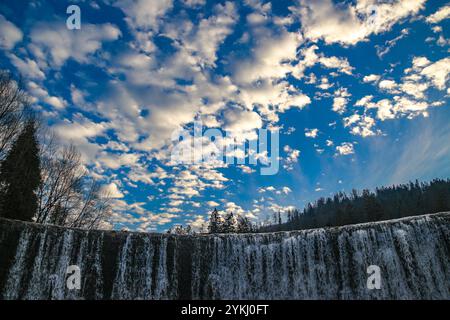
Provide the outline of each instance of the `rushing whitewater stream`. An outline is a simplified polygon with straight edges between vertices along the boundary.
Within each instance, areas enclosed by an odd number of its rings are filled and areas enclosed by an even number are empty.
[[[86,231],[0,219],[0,298],[5,299],[439,299],[450,299],[450,213],[440,213],[390,221],[333,228],[279,233],[183,236],[109,231]],[[380,266],[381,289],[369,290],[367,286],[367,268],[370,264]],[[67,268],[71,265],[79,266],[81,289],[69,289],[67,285]]]

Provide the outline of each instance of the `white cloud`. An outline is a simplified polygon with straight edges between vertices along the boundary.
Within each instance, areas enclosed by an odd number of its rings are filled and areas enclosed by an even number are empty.
[[[215,201],[207,201],[206,204],[210,207],[218,207],[221,205]]]
[[[392,91],[396,89],[397,87],[397,83],[395,81],[391,80],[381,80],[378,85],[380,89],[386,90],[388,91]]]
[[[320,84],[317,85],[317,89],[318,88],[322,90],[327,90],[333,87],[335,85],[331,83],[330,83],[328,79],[324,75],[321,79]]]
[[[339,88],[339,89],[335,91],[334,95],[333,104],[332,110],[340,114],[344,113],[346,109],[348,101],[348,97],[352,95],[348,92],[347,88]]]
[[[347,117],[346,116],[343,120],[344,122],[344,126],[347,127],[355,123],[361,119],[361,116],[357,114],[354,114],[354,115]]]
[[[371,116],[365,115],[354,114],[350,116],[343,119],[344,123],[344,127],[351,127],[350,133],[354,135],[358,135],[364,137],[376,135],[372,128],[375,126],[375,121]]]
[[[366,76],[363,78],[363,82],[367,83],[370,82],[377,82],[381,77],[379,75],[373,74],[369,74],[371,75]]]
[[[338,57],[334,56],[328,57],[321,53],[315,53],[319,48],[316,44],[306,48],[302,48],[300,51],[302,57],[298,61],[298,63],[294,66],[293,70],[293,76],[298,79],[302,78],[306,69],[312,67],[316,64],[320,64],[323,68],[330,69],[335,69],[341,73],[351,75],[354,68],[350,65],[349,61],[345,58]]]
[[[208,230],[203,230],[207,224],[206,220],[204,219],[206,218],[201,215],[196,215],[192,220],[188,221],[190,226],[195,230],[199,232],[205,232]]]
[[[232,108],[234,109],[229,109],[224,112],[225,129],[234,132],[240,132],[254,130],[262,127],[262,122],[261,118],[258,113],[251,111],[243,110],[236,108]]]
[[[139,47],[116,58],[118,66],[110,71],[118,78],[125,75],[125,81],[111,81],[105,94],[95,107],[97,112],[111,121],[111,126],[121,141],[131,144],[134,149],[145,151],[154,151],[170,145],[170,137],[174,131],[194,120],[195,116],[201,113],[209,125],[219,126],[217,116],[224,107],[226,102],[240,100],[237,96],[237,88],[227,76],[220,76],[213,74],[213,70],[217,52],[221,44],[232,30],[236,13],[234,4],[230,2],[223,4],[213,7],[213,15],[202,19],[195,27],[191,21],[180,19],[164,23],[164,35],[172,39],[175,52],[167,55],[167,59],[160,63],[155,63],[153,56],[141,53],[146,49]],[[190,85],[177,85],[178,79],[187,79],[194,82]],[[141,109],[152,110],[146,117],[140,117]],[[169,154],[169,152],[159,152],[160,161]],[[247,120],[257,120],[257,116]]]
[[[396,96],[394,98],[395,103],[394,108],[393,108],[396,113],[399,113],[406,114],[408,118],[412,118],[419,114],[423,114],[429,106],[428,102],[423,101],[417,102],[419,101],[412,100],[406,97],[402,97]]]
[[[377,109],[377,118],[383,121],[389,119],[393,119],[398,117],[405,116],[410,119],[411,119],[419,115],[426,115],[426,111],[429,106],[428,102],[422,101],[417,101],[404,96],[394,96],[393,100],[387,99],[383,99],[377,102],[369,102],[364,106],[368,109]]]
[[[341,72],[348,75],[351,75],[354,68],[352,67],[346,58],[339,58],[334,56],[330,57],[321,56],[318,60],[320,64],[326,68],[331,69],[337,69]]]
[[[448,76],[450,71],[450,58],[444,58],[424,68],[420,73],[425,76],[431,80],[434,86],[443,91],[446,87],[446,84],[448,80]]]
[[[404,70],[405,75],[398,84],[395,80],[382,80],[378,82],[378,86],[381,90],[394,95],[392,98],[387,98],[377,101],[373,101],[374,96],[368,95],[358,100],[354,105],[364,107],[366,111],[376,109],[376,117],[382,121],[401,117],[405,117],[411,119],[420,115],[428,117],[428,107],[436,107],[443,104],[439,101],[430,101],[426,94],[429,88],[434,87],[440,90],[445,90],[447,87],[448,76],[450,69],[450,58],[444,58],[435,62],[431,62],[427,57],[413,57],[412,66]],[[364,136],[372,135],[379,131],[372,130],[375,126],[374,119],[369,115],[361,116],[357,114],[344,119],[345,126],[351,127],[351,133]]]
[[[367,95],[360,99],[355,103],[355,106],[365,106],[370,102],[371,102],[374,97],[373,95]]]
[[[289,62],[296,59],[297,51],[298,46],[302,43],[302,38],[296,33],[283,30],[278,34],[272,34],[273,32],[268,29],[263,33],[258,35],[256,44],[252,51],[253,55],[251,58],[237,62],[234,67],[235,70],[233,78],[239,83],[244,84],[248,84],[260,79],[278,79],[283,77],[293,69]]]
[[[185,202],[182,200],[171,200],[173,201],[169,201],[168,205],[173,207],[177,207],[183,204]]]
[[[450,39],[446,39],[443,35],[439,35],[439,37],[436,43],[437,43],[437,45],[442,47],[446,46],[450,44]]]
[[[272,186],[267,186],[269,187],[262,187],[258,188],[258,192],[260,193],[269,192],[275,192],[276,190],[276,188]]]
[[[413,69],[416,70],[423,68],[427,66],[432,62],[425,57],[414,57],[413,59],[412,66],[413,64]]]
[[[98,157],[97,161],[101,163],[104,167],[116,170],[123,167],[128,167],[136,165],[139,159],[139,155],[134,153],[114,154],[109,153],[105,152],[101,152],[99,156]]]
[[[195,53],[199,60],[201,65],[209,65],[214,66],[217,58],[216,54],[218,47],[222,44],[226,37],[232,33],[232,29],[238,18],[235,5],[231,2],[227,2],[223,5],[216,5],[215,9],[216,14],[206,19],[201,20],[198,26],[198,28],[194,36],[184,39],[184,47],[190,51],[195,52]]]
[[[425,98],[425,91],[429,88],[429,84],[427,83],[420,83],[413,81],[406,81],[402,83],[401,83],[399,87],[399,90],[417,99],[421,99]]]
[[[197,7],[198,7],[202,6],[206,4],[206,0],[182,0],[182,1],[184,5],[192,8]]]
[[[237,166],[240,168],[242,172],[246,174],[250,174],[254,172],[255,172],[257,171],[248,166],[242,165]]]
[[[265,23],[267,20],[267,16],[263,14],[255,12],[251,12],[253,13],[248,14],[246,18],[247,22],[251,25],[256,26],[254,25],[259,25]]]
[[[43,80],[45,77],[45,75],[34,60],[28,58],[22,59],[17,56],[13,54],[8,55],[8,56],[11,62],[19,71],[21,75],[27,77],[31,79],[36,79]]]
[[[426,18],[426,20],[428,23],[435,24],[441,22],[442,20],[450,18],[450,5],[447,5],[440,8],[440,9],[433,14]]]
[[[402,29],[401,34],[396,37],[390,40],[385,41],[384,45],[375,45],[377,52],[377,56],[381,59],[387,54],[388,54],[393,47],[402,39],[408,36],[410,31],[408,30],[410,29]]]
[[[23,35],[22,31],[9,21],[2,15],[0,13],[0,48],[5,50],[9,50],[13,49],[18,42],[22,41]]]
[[[286,187],[283,187],[281,191],[283,192],[281,193],[288,194],[292,192],[292,191],[289,187],[285,186]]]
[[[341,114],[345,111],[348,100],[348,99],[341,97],[335,97],[333,101],[333,106],[332,110],[336,112]]]
[[[336,151],[341,155],[349,155],[354,153],[354,148],[353,144],[348,142],[345,142],[338,146],[336,146]]]
[[[128,179],[135,183],[139,182],[143,183],[147,185],[154,185],[156,184],[155,180],[162,180],[168,178],[167,172],[159,166],[154,169],[149,169],[146,165],[139,163],[139,157],[132,157],[130,153],[124,153],[120,158],[116,158],[116,162],[115,166],[129,166],[130,170],[127,176]]]
[[[392,102],[388,99],[383,99],[375,103],[368,103],[367,106],[369,108],[373,108],[377,109],[377,118],[383,121],[387,119],[391,119],[395,118],[394,108],[393,107]]]
[[[294,71],[296,67],[292,65],[297,59],[297,49],[303,41],[301,36],[297,33],[287,31],[281,27],[276,30],[260,27],[256,27],[251,30],[253,40],[252,44],[251,56],[246,59],[239,59],[233,62],[231,68],[233,70],[232,77],[232,81],[236,84],[239,91],[239,99],[249,110],[256,106],[261,116],[266,120],[273,122],[278,122],[278,114],[286,111],[293,107],[302,108],[311,102],[310,98],[302,93],[301,91],[284,79],[288,74]]]
[[[229,213],[230,212],[234,212],[232,213],[236,216],[243,216],[246,212],[243,208],[235,203],[230,201],[225,204],[225,211]]]
[[[124,197],[124,195],[119,189],[116,183],[113,182],[109,184],[104,186],[102,189],[102,193],[103,193],[112,198],[116,198],[115,199]]]
[[[316,138],[318,136],[319,130],[316,128],[312,129],[305,129],[305,136],[311,138]]]
[[[157,28],[159,20],[162,17],[172,8],[173,4],[173,0],[119,0],[114,2],[114,5],[121,8],[127,16],[126,20],[131,27],[135,28],[139,28],[145,30],[153,29]]]
[[[300,155],[300,150],[294,149],[289,146],[290,145],[286,145],[283,149],[287,156],[284,161],[283,168],[284,168],[289,171],[294,169],[294,164],[298,162],[298,159]]]
[[[314,41],[322,39],[328,44],[339,43],[346,45],[354,45],[359,42],[366,40],[372,34],[378,34],[390,30],[392,26],[400,20],[407,17],[418,13],[424,6],[425,0],[401,0],[384,3],[379,3],[374,0],[359,0],[355,5],[351,4],[335,3],[331,0],[317,0],[313,1],[305,0],[299,0],[296,7],[292,6],[291,9],[299,18],[301,22],[303,34],[308,38]]]
[[[292,191],[289,187],[285,186],[278,189],[273,186],[270,186],[266,187],[262,187],[258,188],[258,192],[260,193],[264,193],[268,192],[273,193],[277,195],[282,195],[282,194],[286,195],[292,192]]]
[[[44,102],[58,109],[61,109],[65,107],[66,105],[66,103],[61,99],[57,97],[53,96],[52,97],[48,97],[44,99]]]
[[[83,29],[79,32],[75,32],[68,30],[64,22],[60,22],[46,23],[40,23],[33,28],[30,35],[32,43],[30,46],[31,51],[39,58],[47,56],[46,60],[41,64],[45,65],[47,61],[51,61],[54,67],[61,67],[67,59],[72,58],[80,63],[85,63],[89,61],[89,56],[97,51],[102,47],[102,43],[106,41],[113,41],[119,38],[121,34],[120,30],[115,26],[111,24],[94,25],[83,22]]]
[[[239,87],[240,93],[239,98],[248,109],[250,109],[256,106],[261,115],[269,121],[278,122],[278,113],[282,113],[293,107],[301,109],[311,103],[311,99],[286,81],[274,81],[266,79],[258,82],[257,85],[243,85]]]
[[[27,89],[32,98],[33,102],[40,102],[48,104],[57,109],[62,109],[66,107],[67,106],[67,102],[63,99],[59,97],[55,96],[51,96],[45,89],[35,82],[30,80],[27,84]]]
[[[80,117],[76,117],[76,120],[72,121],[66,120],[60,123],[53,126],[54,131],[58,134],[58,136],[66,140],[75,140],[85,138],[90,138],[95,137],[99,135],[105,131],[107,127],[105,123],[96,123],[88,119]]]

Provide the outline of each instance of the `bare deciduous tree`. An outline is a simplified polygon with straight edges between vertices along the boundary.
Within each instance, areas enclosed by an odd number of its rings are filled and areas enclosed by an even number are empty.
[[[77,209],[69,217],[68,221],[69,226],[91,230],[99,228],[104,221],[111,213],[110,199],[109,195],[102,192],[101,185],[93,179],[85,187],[84,191],[81,195]]]
[[[0,160],[4,159],[7,151],[21,130],[25,114],[25,110],[29,104],[29,99],[26,93],[22,89],[19,83],[14,80],[8,72],[0,70]]]
[[[103,193],[99,184],[94,180],[88,177],[86,171],[83,167],[80,154],[73,145],[66,146],[62,148],[59,147],[55,137],[52,133],[47,133],[42,137],[41,160],[41,176],[42,182],[38,191],[38,211],[36,217],[36,222],[53,224],[86,229],[97,229],[110,213],[111,209],[109,203],[109,195]]]

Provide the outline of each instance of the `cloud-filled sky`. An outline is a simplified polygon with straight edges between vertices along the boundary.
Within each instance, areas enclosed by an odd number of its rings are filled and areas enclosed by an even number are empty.
[[[341,191],[450,176],[450,112],[448,106],[450,3],[434,0],[362,0],[346,1],[318,0],[274,1],[254,0],[232,1],[180,0],[29,1],[5,0],[0,3],[0,67],[21,76],[22,82],[33,99],[33,107],[65,143],[73,143],[78,147],[91,176],[101,181],[114,198],[114,212],[111,222],[115,228],[145,231],[163,231],[178,223],[201,226],[213,208],[245,215],[256,221],[263,221],[277,211],[293,207],[301,208],[309,201]],[[202,163],[194,164],[177,164],[170,160],[174,145],[173,134],[182,128],[190,131],[194,121],[201,121],[205,129],[218,128],[242,139],[254,140],[260,127],[279,131],[279,172],[274,175],[260,175],[260,168],[269,154],[257,154],[258,165],[246,163],[248,152],[233,154],[245,164]],[[81,29],[68,30],[66,8],[74,3],[81,9]],[[219,142],[225,146],[229,141],[225,138]]]

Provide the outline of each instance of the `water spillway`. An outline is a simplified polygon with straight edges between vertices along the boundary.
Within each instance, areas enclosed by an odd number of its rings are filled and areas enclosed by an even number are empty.
[[[341,227],[277,233],[181,236],[162,234],[104,231],[87,231],[4,219],[0,219],[0,299],[7,299],[450,299],[450,213],[438,213],[383,222],[361,224]],[[381,279],[380,289],[367,289],[368,276],[367,267],[371,265],[379,266]],[[74,265],[80,269],[80,289],[67,287],[68,267]]]

